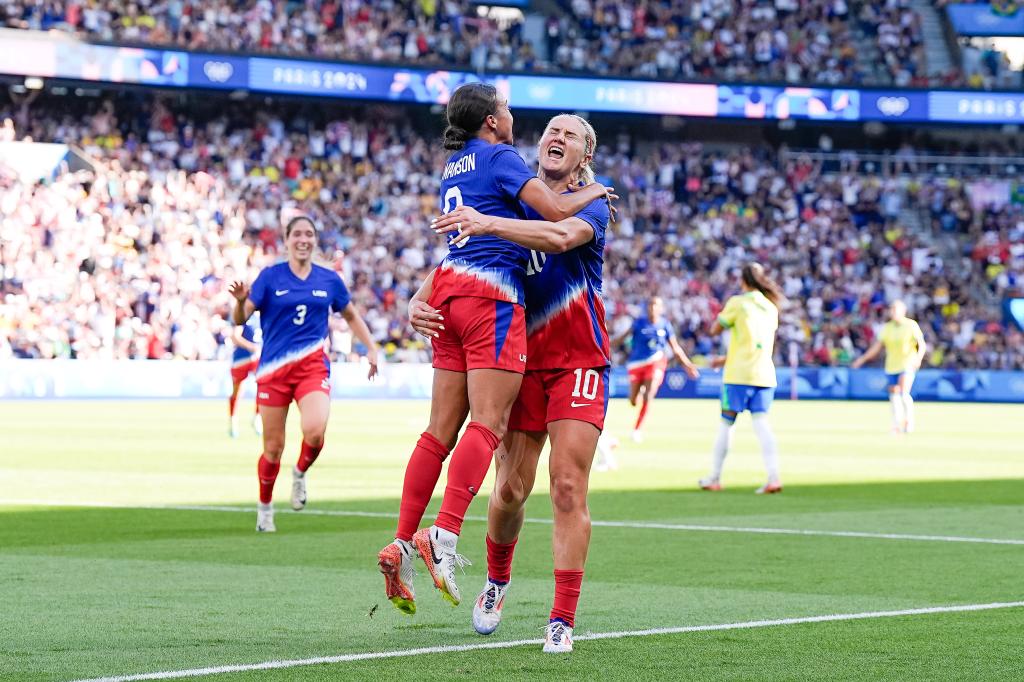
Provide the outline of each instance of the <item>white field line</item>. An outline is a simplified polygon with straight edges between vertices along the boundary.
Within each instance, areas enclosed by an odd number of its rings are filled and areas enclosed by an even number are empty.
[[[260,663],[228,665],[170,671],[112,676],[80,680],[75,682],[130,682],[203,677],[227,673],[283,669],[316,665],[335,664],[366,660],[394,658],[493,649],[504,649],[525,646],[537,646],[544,642],[540,639],[530,639],[417,648],[411,649],[347,654],[299,659],[265,661]],[[657,628],[640,630],[582,634],[574,636],[575,641],[626,638],[730,630],[737,630],[803,624],[978,611],[1024,607],[1024,601],[979,604],[956,605],[897,610],[839,614],[703,625]]]
[[[703,532],[724,532],[756,534],[854,538],[932,542],[965,543],[1024,546],[1024,539],[1016,539],[957,536],[822,530],[667,523],[635,521],[610,521],[592,520],[592,526],[598,527]],[[157,510],[253,513],[253,507],[205,505],[121,505],[105,503],[69,503],[38,500],[23,501],[9,500],[0,500],[0,506],[38,506]],[[298,512],[285,508],[276,508],[277,513],[298,514],[313,516],[358,517],[396,519],[399,515],[389,512],[375,512],[351,510],[323,510],[309,509]],[[552,519],[536,518],[526,518],[525,523],[548,525],[553,523]],[[485,522],[487,517],[467,516],[465,520],[473,522]]]

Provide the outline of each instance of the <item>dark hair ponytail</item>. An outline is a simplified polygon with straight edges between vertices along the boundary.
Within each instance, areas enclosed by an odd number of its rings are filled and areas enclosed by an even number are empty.
[[[763,266],[755,261],[744,265],[741,272],[742,281],[750,288],[758,290],[775,305],[779,308],[785,302],[785,298],[780,287],[776,282],[766,275]]]
[[[494,86],[486,83],[470,83],[461,86],[453,93],[446,108],[447,127],[444,133],[444,149],[454,151],[461,150],[467,142],[476,136],[488,116],[497,113],[498,92]]]

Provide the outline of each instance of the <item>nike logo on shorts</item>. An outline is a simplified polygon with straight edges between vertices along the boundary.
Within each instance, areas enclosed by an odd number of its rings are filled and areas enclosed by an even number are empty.
[[[577,408],[581,407],[590,406],[593,404],[591,403],[578,403],[574,401],[572,401],[569,405],[573,408]]]
[[[277,296],[281,296],[286,294],[290,291],[287,289],[283,290],[275,290],[275,295]]]

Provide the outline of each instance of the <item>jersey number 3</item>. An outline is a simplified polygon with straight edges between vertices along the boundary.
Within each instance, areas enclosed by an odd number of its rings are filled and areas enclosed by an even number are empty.
[[[293,323],[296,325],[302,325],[305,320],[307,312],[307,306],[304,304],[300,304],[296,306],[296,317],[292,319]]]
[[[447,214],[456,208],[464,205],[461,191],[458,186],[452,186],[445,192],[443,202],[443,213]],[[469,236],[458,241],[454,241],[459,238],[459,232],[448,233],[448,240],[450,245],[454,243],[457,248],[462,248],[469,242]]]

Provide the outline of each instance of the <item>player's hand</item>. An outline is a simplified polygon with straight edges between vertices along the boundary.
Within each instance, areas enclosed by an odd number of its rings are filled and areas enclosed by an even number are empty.
[[[862,358],[857,358],[852,361],[850,365],[851,369],[858,369],[864,364]]]
[[[378,374],[378,351],[376,347],[370,349],[367,355],[367,359],[369,363],[368,380],[372,382]]]
[[[444,330],[443,317],[438,310],[433,308],[423,301],[416,299],[412,299],[409,304],[408,314],[410,324],[416,332],[428,338],[435,338],[439,336],[439,330]]]
[[[454,232],[458,233],[458,236],[453,243],[457,246],[473,235],[480,235],[491,234],[493,230],[493,221],[490,216],[485,216],[469,206],[460,206],[447,213],[433,220],[430,227],[439,235]]]
[[[614,191],[614,187],[608,187],[604,186],[600,183],[595,182],[590,185],[586,185],[581,183],[570,183],[566,185],[569,192],[576,192],[588,187],[594,186],[599,187],[603,190],[605,199],[609,210],[609,219],[611,223],[616,223],[618,209],[612,203],[620,198]]]
[[[683,363],[683,368],[687,376],[691,379],[698,379],[700,375],[699,369],[691,362]]]
[[[716,356],[711,358],[710,363],[711,368],[715,369],[719,369],[723,367],[726,363],[726,356]]]
[[[229,285],[229,292],[238,302],[243,303],[248,298],[249,292],[249,287],[243,282],[239,280],[236,280]]]

